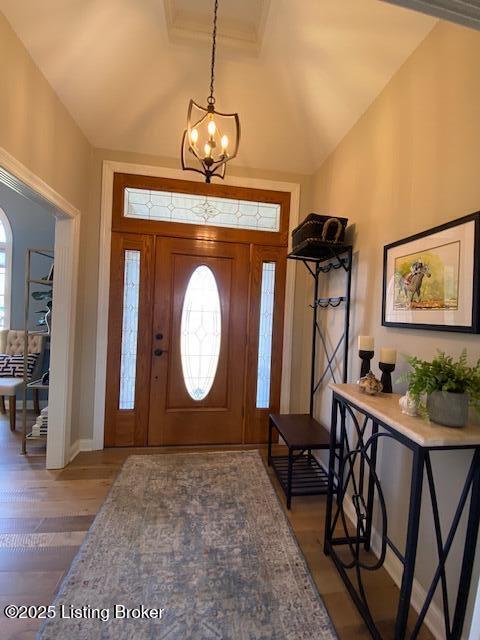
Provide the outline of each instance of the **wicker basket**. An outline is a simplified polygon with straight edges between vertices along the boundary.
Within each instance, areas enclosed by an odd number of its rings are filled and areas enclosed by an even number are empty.
[[[345,230],[349,219],[316,214],[311,212],[302,223],[293,230],[292,235],[292,248],[294,252],[300,247],[304,247],[309,244],[327,243],[336,244],[342,244],[345,237]]]

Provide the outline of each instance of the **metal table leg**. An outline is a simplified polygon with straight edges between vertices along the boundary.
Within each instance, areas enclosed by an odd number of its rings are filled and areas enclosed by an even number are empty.
[[[377,454],[378,438],[376,436],[378,432],[378,423],[373,420],[372,427],[372,434],[373,438],[371,448],[370,465],[369,472],[367,502],[367,517],[365,531],[366,542],[365,542],[364,547],[366,551],[370,551],[371,545],[372,522],[373,516],[374,494],[374,482],[371,468],[376,469]]]
[[[401,586],[400,595],[395,630],[395,640],[403,640],[405,636],[410,604],[414,576],[420,519],[425,456],[425,452],[421,447],[417,447],[414,451],[412,466],[412,471],[410,500],[404,569]]]
[[[291,507],[292,482],[293,464],[293,451],[289,446],[288,451],[288,466],[287,487],[286,504],[288,511]]]
[[[272,431],[273,423],[271,419],[272,418],[269,418],[268,437],[268,449],[267,460],[268,466],[271,466],[272,452]]]
[[[334,493],[334,484],[335,462],[337,435],[338,403],[334,397],[332,404],[330,438],[329,461],[329,468],[326,512],[325,523],[324,546],[324,552],[327,556],[329,553],[328,545],[331,541],[332,535],[331,529],[332,511]],[[339,486],[341,486],[341,480],[339,477]]]
[[[472,486],[470,495],[471,497],[462,566],[452,629],[452,640],[457,640],[461,637],[464,621],[470,586],[480,521],[480,449],[477,448],[474,453],[474,457],[472,463],[474,465]]]

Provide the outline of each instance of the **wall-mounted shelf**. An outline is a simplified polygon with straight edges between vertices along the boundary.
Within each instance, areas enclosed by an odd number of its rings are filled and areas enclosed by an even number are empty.
[[[45,441],[45,443],[47,439],[47,435],[33,435],[32,432],[31,432],[26,435],[26,440],[31,441]]]
[[[53,277],[52,279],[54,254],[53,250],[47,249],[28,249],[26,253],[25,262],[25,290],[24,309],[25,313],[24,318],[24,374],[22,423],[23,421],[22,438],[22,454],[27,454],[27,442],[36,441],[47,441],[47,435],[33,435],[32,431],[27,432],[27,390],[33,390],[35,394],[40,390],[49,390],[49,385],[43,383],[41,379],[29,380],[27,362],[29,336],[42,336],[46,340],[51,338],[51,332],[44,329],[29,330],[30,316],[30,308],[32,296],[32,288],[36,286],[53,286]],[[51,270],[48,278],[37,279],[31,277],[32,255],[40,256],[52,260]]]
[[[351,249],[351,245],[343,243],[324,242],[319,240],[310,240],[303,243],[287,256],[290,259],[320,263],[337,260],[345,254]]]
[[[42,383],[41,379],[39,380],[33,381],[26,383],[26,387],[30,389],[49,389],[49,385],[44,383]]]
[[[45,285],[52,286],[53,284],[53,280],[41,279],[28,279],[28,283],[31,284]]]

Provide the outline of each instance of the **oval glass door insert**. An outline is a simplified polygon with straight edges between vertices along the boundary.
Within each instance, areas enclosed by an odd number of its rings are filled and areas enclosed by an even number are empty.
[[[181,342],[180,346],[182,369],[185,385],[188,392],[192,399],[200,401],[206,398],[212,387],[216,374],[219,358],[221,342],[221,313],[219,293],[215,277],[211,269],[204,264],[195,269],[190,278],[185,292],[181,320]]]

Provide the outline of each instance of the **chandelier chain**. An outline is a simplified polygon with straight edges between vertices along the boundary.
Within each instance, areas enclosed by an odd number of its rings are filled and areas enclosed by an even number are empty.
[[[217,26],[218,1],[219,0],[215,0],[214,5],[214,17],[213,21],[212,44],[211,69],[210,94],[207,100],[208,104],[212,105],[215,103],[214,92],[214,86],[215,76],[214,72],[215,68],[216,44]]]

